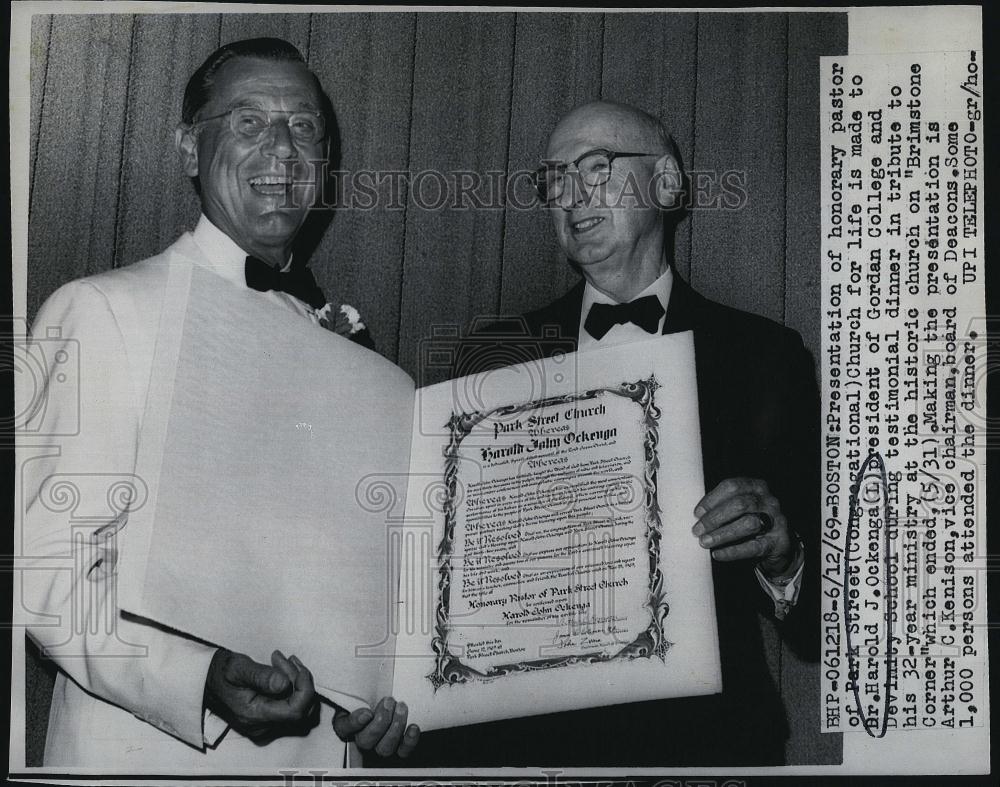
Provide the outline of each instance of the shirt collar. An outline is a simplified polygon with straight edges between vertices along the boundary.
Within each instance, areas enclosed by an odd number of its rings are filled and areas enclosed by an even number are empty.
[[[211,222],[203,213],[191,235],[204,255],[203,265],[217,275],[235,284],[245,285],[245,263],[248,253],[231,238]],[[286,272],[291,266],[291,257],[281,271]]]
[[[650,295],[656,296],[662,306],[666,311],[672,289],[673,279],[672,269],[669,265],[664,273],[641,292],[630,300],[635,300]],[[620,302],[599,290],[588,281],[585,286],[581,311],[584,319],[589,312],[591,306],[596,303],[615,305]]]

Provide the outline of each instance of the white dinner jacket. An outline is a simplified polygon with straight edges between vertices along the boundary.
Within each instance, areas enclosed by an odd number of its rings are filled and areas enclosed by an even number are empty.
[[[203,691],[213,647],[118,614],[116,602],[115,549],[128,549],[128,521],[112,541],[91,538],[112,531],[130,487],[136,490],[133,506],[142,505],[145,484],[134,476],[143,411],[169,266],[191,264],[214,267],[188,232],[162,253],[130,266],[71,282],[57,290],[40,309],[32,327],[36,360],[47,369],[48,391],[25,433],[33,436],[19,445],[23,515],[22,552],[28,563],[18,590],[20,612],[31,637],[60,667],[53,692],[44,760],[45,766],[78,767],[103,773],[174,773],[184,771],[275,774],[275,768],[338,768],[344,766],[346,747],[331,730],[332,708],[323,704],[321,723],[305,736],[285,737],[259,747],[230,728],[214,749],[204,746]],[[259,295],[308,317],[312,309],[286,293],[266,292]],[[219,278],[219,286],[246,286],[232,278]],[[316,329],[312,320],[303,320],[303,330]]]

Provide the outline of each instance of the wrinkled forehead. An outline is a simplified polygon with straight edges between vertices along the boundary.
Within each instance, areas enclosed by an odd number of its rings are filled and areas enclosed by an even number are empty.
[[[321,109],[320,89],[316,77],[304,64],[293,61],[280,61],[256,58],[237,57],[223,64],[214,76],[208,102],[222,109],[241,104],[253,105],[279,102],[293,108]]]
[[[589,149],[604,148],[617,151],[642,152],[656,152],[655,140],[649,139],[649,133],[635,118],[626,113],[603,107],[585,107],[570,114],[557,125],[550,136],[546,150],[546,160],[571,161]]]

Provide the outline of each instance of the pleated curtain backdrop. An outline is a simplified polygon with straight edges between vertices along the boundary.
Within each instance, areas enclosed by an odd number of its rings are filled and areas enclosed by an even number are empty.
[[[333,100],[342,143],[340,170],[422,173],[512,173],[536,167],[556,120],[580,102],[602,97],[632,103],[662,118],[675,137],[688,171],[741,173],[747,203],[739,210],[693,210],[676,231],[676,267],[698,290],[715,300],[771,318],[799,330],[815,358],[819,351],[819,56],[847,52],[847,15],[831,13],[390,13],[38,15],[32,18],[30,207],[27,292],[29,319],[52,290],[72,279],[134,262],[162,250],[198,219],[198,202],[172,147],[186,79],[221,43],[262,35],[282,37],[299,48]],[[540,306],[566,290],[578,277],[563,261],[544,210],[506,202],[480,209],[420,206],[405,198],[390,206],[386,187],[374,209],[338,209],[309,263],[327,294],[359,308],[381,352],[423,382],[437,378],[420,364],[422,344],[438,326],[460,326],[475,316],[515,313]],[[793,732],[787,757],[801,763],[839,760],[840,736],[820,736],[817,667],[800,664],[762,620],[770,646],[772,671],[785,697]],[[34,656],[28,662],[28,763],[39,764],[52,679]],[[439,182],[426,178],[430,201]]]

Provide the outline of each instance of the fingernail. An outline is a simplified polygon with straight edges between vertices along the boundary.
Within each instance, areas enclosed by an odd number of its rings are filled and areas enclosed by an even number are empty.
[[[701,522],[697,522],[692,528],[692,533],[697,536],[700,536],[704,531],[704,527]]]
[[[405,713],[409,710],[405,702],[399,701],[396,706],[396,710],[401,713]]]
[[[698,505],[693,512],[696,517],[701,518],[706,512],[704,508],[700,505]]]
[[[357,719],[358,723],[364,724],[368,724],[372,719],[374,715],[372,711],[367,708],[362,708],[358,714]]]
[[[704,547],[710,547],[714,542],[713,536],[702,536],[699,540],[700,545]]]
[[[395,707],[395,702],[394,698],[390,697],[386,697],[383,701],[383,706],[386,710],[390,712],[394,711]]]

